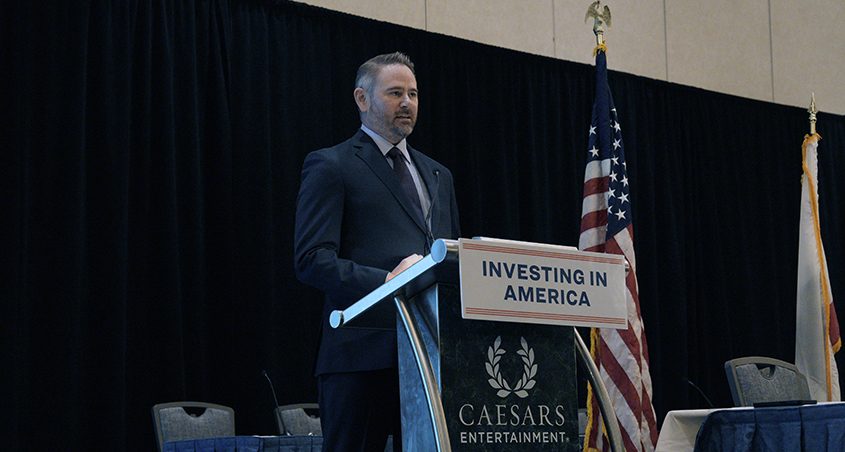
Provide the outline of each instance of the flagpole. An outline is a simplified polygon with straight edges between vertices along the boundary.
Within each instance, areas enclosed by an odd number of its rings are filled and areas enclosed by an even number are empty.
[[[816,134],[816,124],[817,120],[816,115],[818,111],[815,104],[814,93],[811,93],[811,100],[810,105],[808,109],[810,125],[810,135],[812,136]]]
[[[624,452],[624,447],[619,424],[613,404],[598,368],[590,352],[577,329],[573,328],[577,350],[588,371],[588,375],[594,394],[597,398],[605,428],[607,432],[610,447],[613,452]],[[607,4],[601,9],[601,1],[597,0],[590,5],[586,14],[585,21],[593,17],[593,31],[596,37],[596,51],[605,49],[603,34],[605,30],[604,25],[610,26],[611,19],[610,10]]]
[[[598,368],[580,334],[577,329],[573,327],[576,346],[580,356],[588,371],[588,377],[599,400],[600,409],[605,426],[608,430],[608,434],[611,450],[615,452],[623,452],[621,433],[609,394],[603,381]]]
[[[826,371],[827,369],[827,402],[832,401],[832,392],[830,372],[830,368],[829,337],[830,307],[827,303],[827,300],[824,300],[824,323],[823,330],[825,341]],[[811,101],[808,109],[810,125],[810,137],[817,135],[816,125],[817,119],[816,115],[818,111],[816,107],[814,96],[814,92],[811,92]],[[826,279],[825,274],[821,274],[822,283],[825,284]],[[816,224],[818,224],[819,219],[816,213]],[[817,236],[820,236],[820,230],[816,231]],[[824,268],[825,263],[821,264]],[[822,262],[821,256],[819,261]],[[803,157],[806,159],[806,155]]]
[[[818,189],[816,183],[818,160],[818,142],[820,138],[816,129],[817,110],[813,92],[808,110],[810,125],[810,134],[805,136],[802,146],[802,165],[804,174],[802,178],[802,205],[801,214],[798,270],[798,319],[796,323],[796,364],[801,372],[810,377],[812,397],[820,401],[839,401],[841,396],[838,378],[838,369],[833,355],[841,344],[828,277],[828,270],[821,238],[818,198]],[[823,362],[813,349],[818,346],[819,342],[823,343]],[[805,311],[805,318],[802,323],[801,311]],[[836,325],[836,333],[832,333],[832,324]],[[821,320],[818,316],[817,308],[821,309]],[[806,287],[802,293],[802,285]],[[804,207],[809,203],[809,209]],[[811,321],[806,319],[816,317]]]

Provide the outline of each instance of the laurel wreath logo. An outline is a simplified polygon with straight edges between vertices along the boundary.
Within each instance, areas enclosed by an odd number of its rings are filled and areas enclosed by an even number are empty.
[[[535,387],[536,382],[534,378],[537,372],[537,364],[534,363],[534,349],[529,347],[527,341],[521,337],[521,349],[516,352],[521,358],[523,362],[523,374],[517,383],[512,387],[503,377],[500,371],[499,363],[502,357],[506,352],[501,346],[501,338],[499,335],[495,340],[493,345],[488,347],[485,365],[487,373],[490,377],[488,381],[491,387],[498,390],[497,395],[503,399],[512,393],[521,398],[526,398],[528,395],[528,391]]]

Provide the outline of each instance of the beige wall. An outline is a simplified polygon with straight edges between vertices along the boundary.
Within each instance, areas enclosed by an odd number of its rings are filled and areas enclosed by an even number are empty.
[[[811,92],[815,92],[819,110],[845,115],[845,0],[626,0],[610,0],[613,25],[607,32],[609,67],[613,69],[648,77],[771,102],[806,107]],[[511,49],[578,62],[591,63],[594,40],[590,25],[583,21],[589,0],[303,0],[308,4]]]

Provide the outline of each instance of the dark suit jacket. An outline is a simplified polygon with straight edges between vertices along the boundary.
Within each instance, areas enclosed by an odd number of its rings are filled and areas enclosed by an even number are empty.
[[[396,366],[396,332],[358,329],[332,329],[328,323],[329,314],[335,309],[344,309],[382,284],[387,274],[406,256],[416,253],[423,255],[427,249],[427,228],[413,212],[394,172],[371,138],[360,130],[350,139],[333,147],[312,152],[305,158],[297,204],[295,232],[295,269],[299,280],[324,292],[321,344],[316,365],[316,374],[383,369]],[[431,227],[433,238],[458,238],[459,224],[452,175],[447,168],[408,146],[409,153],[426,186],[432,202]]]

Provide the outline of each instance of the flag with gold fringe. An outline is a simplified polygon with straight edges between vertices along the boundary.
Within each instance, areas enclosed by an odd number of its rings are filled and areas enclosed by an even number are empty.
[[[634,235],[629,184],[621,128],[608,83],[605,44],[600,44],[596,49],[596,92],[589,135],[588,151],[584,182],[584,191],[579,250],[623,254],[629,262],[630,269],[626,277],[627,329],[591,329],[591,353],[614,406],[614,410],[619,423],[623,444],[626,451],[652,451],[657,443],[658,432],[652,401],[652,389],[645,329],[641,318],[633,241]],[[584,451],[610,450],[594,389],[589,387],[587,400],[588,420],[584,445]]]
[[[834,308],[825,255],[821,234],[818,195],[818,144],[821,137],[814,133],[805,137],[802,147],[803,159],[802,193],[800,214],[798,272],[795,362],[800,371],[807,377],[812,397],[819,401],[840,401],[840,393],[838,371],[834,356],[841,346],[838,322]]]

